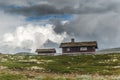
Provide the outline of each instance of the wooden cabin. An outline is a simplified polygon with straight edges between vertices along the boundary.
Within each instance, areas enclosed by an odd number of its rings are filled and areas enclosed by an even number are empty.
[[[36,49],[35,53],[36,51],[38,54],[39,55],[53,55],[57,52],[56,51],[55,49]]]
[[[90,53],[95,52],[98,47],[97,46],[97,42],[96,41],[82,42],[75,42],[74,39],[71,39],[71,42],[67,42],[63,43],[60,44],[60,48],[62,48],[62,53]]]

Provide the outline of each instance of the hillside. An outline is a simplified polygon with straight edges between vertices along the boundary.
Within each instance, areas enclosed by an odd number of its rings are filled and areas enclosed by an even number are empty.
[[[7,76],[7,77],[16,78],[16,80],[25,80],[25,78],[30,78],[28,79],[34,80],[33,78],[42,74],[43,75],[50,74],[50,75],[54,74],[55,75],[57,74],[63,76],[65,74],[69,74],[69,75],[73,74],[80,75],[96,75],[94,74],[103,75],[120,75],[120,53],[115,53],[110,54],[100,54],[84,55],[84,54],[76,56],[66,56],[68,55],[60,56],[48,56],[30,55],[5,55],[1,54],[0,57],[0,80],[12,80],[10,79],[2,79]],[[64,80],[62,79],[53,79],[56,80]],[[73,80],[71,79],[66,79],[69,80]],[[73,75],[72,75],[72,76],[76,77]]]
[[[120,54],[120,48],[111,48],[107,49],[100,50],[97,52],[108,52],[106,53],[110,52],[109,53],[115,52],[119,52]]]

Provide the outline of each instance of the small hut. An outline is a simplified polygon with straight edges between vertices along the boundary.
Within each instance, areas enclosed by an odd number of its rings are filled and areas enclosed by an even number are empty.
[[[57,52],[56,51],[55,49],[36,49],[35,53],[36,51],[38,54],[39,55],[53,55]]]

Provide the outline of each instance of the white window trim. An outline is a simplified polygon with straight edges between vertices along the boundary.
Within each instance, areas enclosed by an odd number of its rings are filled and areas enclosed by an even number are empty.
[[[65,49],[68,51],[70,51],[70,48]]]
[[[87,51],[88,50],[87,47],[80,47],[80,51]]]

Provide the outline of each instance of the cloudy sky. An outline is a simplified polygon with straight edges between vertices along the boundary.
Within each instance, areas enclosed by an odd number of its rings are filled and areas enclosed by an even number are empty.
[[[107,48],[120,47],[120,18],[120,0],[0,0],[0,44],[1,42],[0,48],[0,52],[5,53],[11,53],[22,52],[27,51],[34,52],[36,48],[50,48],[55,47],[58,51],[59,52],[60,51],[59,46],[60,43],[64,41],[68,41],[72,38],[75,38],[77,42],[78,41],[97,41],[98,43],[99,50]]]

